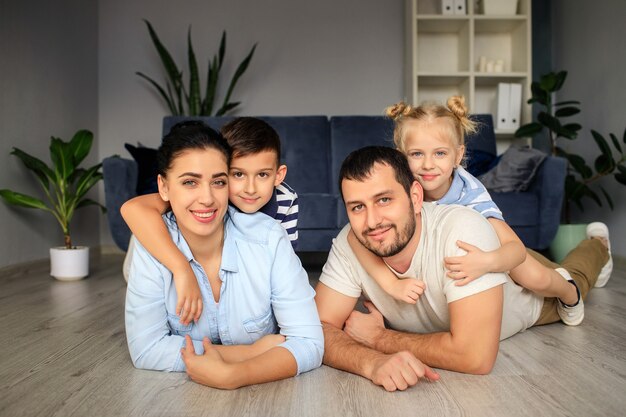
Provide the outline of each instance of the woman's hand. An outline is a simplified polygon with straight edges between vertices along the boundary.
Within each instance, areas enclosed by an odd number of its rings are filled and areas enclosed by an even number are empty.
[[[462,286],[487,273],[492,271],[493,267],[493,261],[491,257],[492,252],[485,252],[477,247],[461,241],[457,241],[457,246],[467,252],[465,256],[449,257],[444,258],[444,263],[445,267],[448,271],[446,276],[458,281],[454,284],[457,286]]]
[[[194,382],[215,388],[226,389],[234,389],[239,387],[236,381],[237,374],[236,369],[236,365],[225,362],[219,352],[213,346],[206,336],[203,340],[203,344],[205,351],[203,355],[196,355],[192,340],[189,335],[185,336],[186,342],[186,347],[181,350],[182,358],[186,366],[186,371],[189,376]]]
[[[202,297],[196,277],[188,263],[184,269],[173,271],[173,276],[178,298],[176,308],[176,313],[180,318],[181,324],[188,325],[192,319],[195,323],[199,319],[203,308]]]

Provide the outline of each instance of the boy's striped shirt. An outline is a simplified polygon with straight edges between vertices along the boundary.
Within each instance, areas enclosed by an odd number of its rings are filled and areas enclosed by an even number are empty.
[[[298,232],[297,228],[298,212],[298,199],[297,194],[287,183],[283,182],[275,187],[274,194],[268,203],[259,210],[261,212],[272,217],[281,224],[286,231],[293,248],[297,250]]]

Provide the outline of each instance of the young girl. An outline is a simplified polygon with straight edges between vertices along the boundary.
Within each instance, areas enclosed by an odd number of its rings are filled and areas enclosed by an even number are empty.
[[[173,127],[158,150],[158,184],[160,197],[169,203],[172,210],[161,217],[175,246],[170,251],[182,252],[200,289],[204,310],[198,320],[188,324],[181,323],[176,308],[178,296],[172,273],[138,242],[131,262],[126,300],[126,331],[130,355],[137,368],[170,371],[186,371],[194,381],[213,387],[226,389],[287,378],[320,366],[323,355],[323,334],[314,300],[314,292],[285,232],[275,220],[265,215],[242,213],[228,205],[230,147],[220,135],[202,123],[186,122]]]
[[[424,200],[442,204],[460,204],[476,210],[491,222],[501,242],[501,247],[496,251],[486,252],[459,240],[458,247],[467,253],[463,256],[445,258],[448,277],[459,281],[455,285],[465,285],[487,272],[507,272],[516,283],[544,297],[557,297],[559,301],[559,315],[564,323],[571,325],[581,324],[584,314],[584,307],[575,283],[564,268],[549,269],[542,265],[531,256],[526,256],[526,249],[515,233],[504,221],[501,213],[482,184],[460,165],[465,153],[464,134],[475,132],[476,126],[468,117],[468,111],[462,97],[454,96],[447,101],[447,107],[431,104],[413,107],[402,102],[388,108],[385,113],[395,121],[394,142],[397,148],[405,154],[415,178],[423,186]],[[348,240],[355,253],[368,272],[386,292],[398,300],[414,304],[425,289],[423,281],[416,279],[397,279],[380,259],[372,254],[360,244],[351,232]]]

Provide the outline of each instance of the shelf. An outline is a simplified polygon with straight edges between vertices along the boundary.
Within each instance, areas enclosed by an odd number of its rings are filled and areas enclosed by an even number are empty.
[[[517,15],[483,15],[477,0],[466,0],[467,15],[443,15],[440,10],[441,0],[405,0],[406,60],[405,86],[407,98],[416,105],[426,101],[436,101],[444,105],[451,95],[464,95],[471,113],[496,113],[498,83],[522,83],[522,123],[529,122],[531,115],[530,106],[526,103],[530,94],[530,85],[532,76],[531,57],[531,0],[518,0]],[[492,67],[498,68],[497,61],[502,59],[503,69],[498,72],[480,71],[479,63],[482,57]],[[496,136],[511,138],[514,132],[502,131]]]

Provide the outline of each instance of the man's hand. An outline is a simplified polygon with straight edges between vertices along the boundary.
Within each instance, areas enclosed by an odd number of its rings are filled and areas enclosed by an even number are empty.
[[[344,331],[353,339],[362,344],[370,348],[375,349],[375,342],[385,330],[383,316],[370,301],[364,301],[363,303],[370,313],[366,314],[357,311],[353,311],[348,318],[345,323]]]
[[[491,257],[491,253],[483,251],[477,247],[462,241],[457,241],[457,246],[468,253],[462,256],[444,258],[445,267],[448,271],[446,276],[458,281],[454,283],[457,286],[462,286],[467,284],[477,278],[491,271],[490,269],[494,263]]]
[[[236,373],[234,364],[230,364],[225,362],[220,354],[212,345],[207,336],[203,340],[203,344],[205,351],[203,355],[196,355],[192,340],[189,335],[185,335],[186,347],[181,350],[182,358],[186,366],[186,371],[189,376],[194,382],[216,388],[225,389],[233,389],[239,387],[235,382]]]
[[[374,361],[369,379],[375,384],[382,386],[388,391],[404,390],[411,386],[416,385],[420,378],[431,381],[435,381],[440,378],[439,374],[420,361],[412,354],[406,351],[402,351],[391,355],[382,355]]]
[[[419,297],[424,293],[426,286],[425,281],[411,278],[406,278],[404,279],[396,279],[389,289],[389,293],[394,299],[411,304],[416,304]]]
[[[203,308],[202,298],[197,279],[190,266],[188,264],[185,269],[173,272],[173,276],[178,298],[176,308],[176,313],[180,318],[181,324],[188,325],[192,319],[195,323],[199,319]]]

